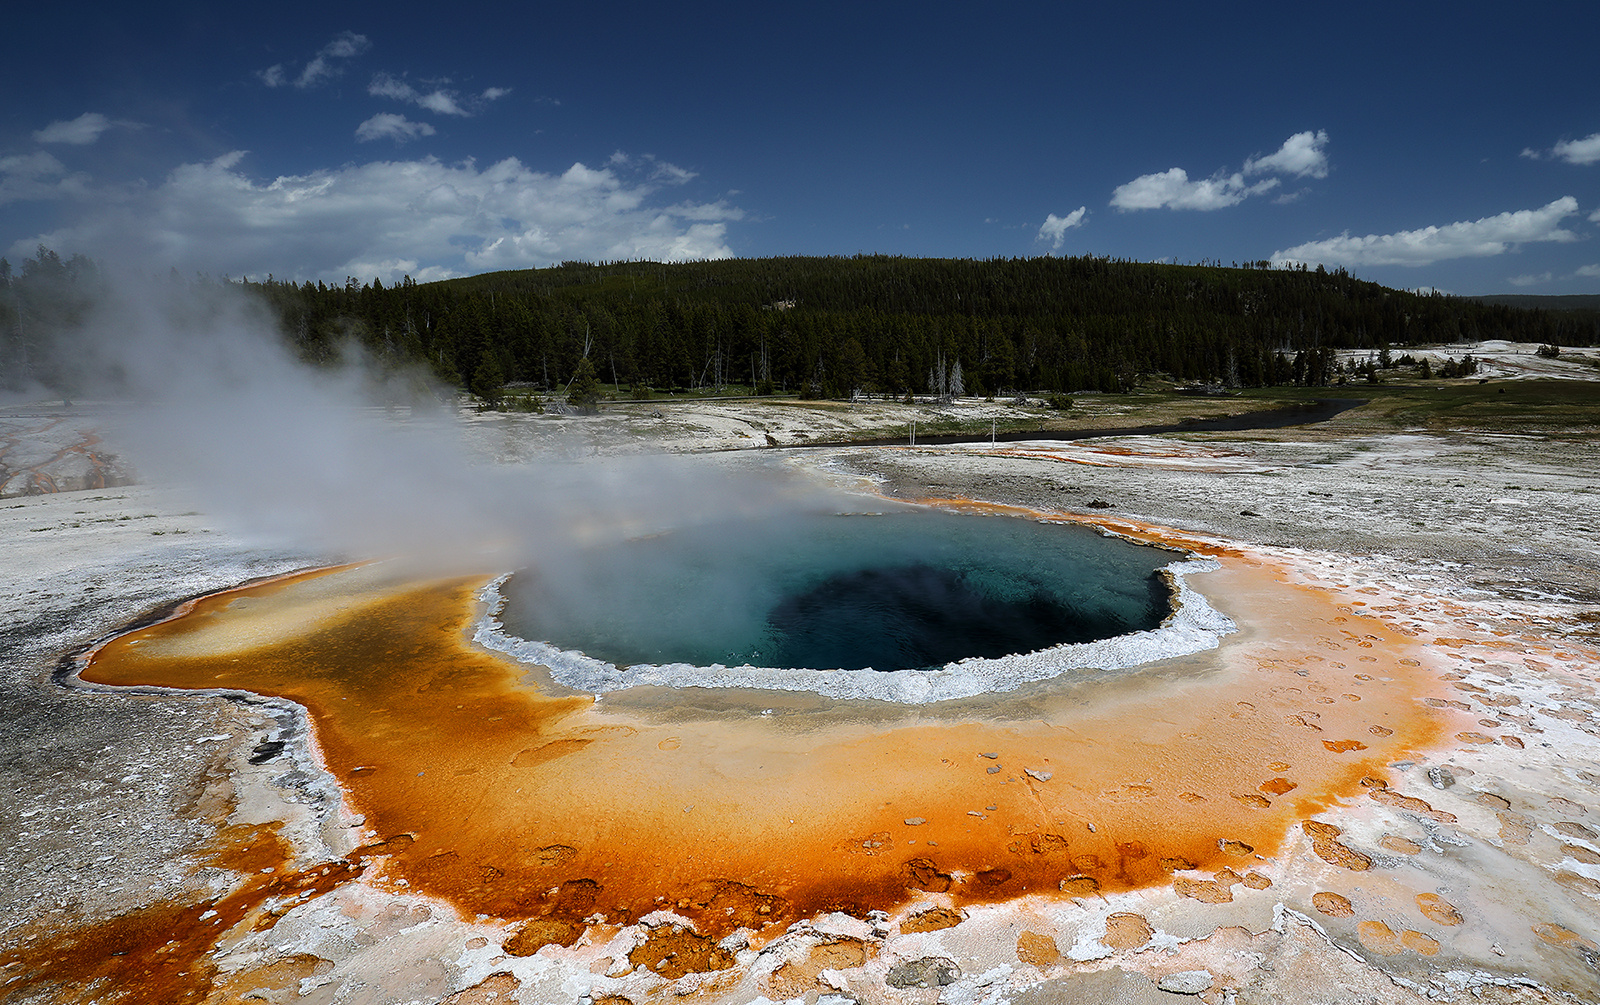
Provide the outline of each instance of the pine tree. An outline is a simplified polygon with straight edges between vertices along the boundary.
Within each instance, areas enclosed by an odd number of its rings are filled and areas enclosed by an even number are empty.
[[[591,362],[587,357],[579,361],[568,389],[567,403],[583,414],[597,414],[601,386]]]
[[[482,355],[480,363],[475,370],[471,381],[470,390],[493,409],[499,408],[503,395],[504,372],[494,352],[487,352]]]

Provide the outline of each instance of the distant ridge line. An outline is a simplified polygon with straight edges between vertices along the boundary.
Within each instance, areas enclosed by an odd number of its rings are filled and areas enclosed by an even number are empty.
[[[1527,309],[1552,310],[1577,310],[1600,311],[1600,294],[1542,295],[1522,294],[1467,295],[1459,298],[1494,306],[1503,306]]]

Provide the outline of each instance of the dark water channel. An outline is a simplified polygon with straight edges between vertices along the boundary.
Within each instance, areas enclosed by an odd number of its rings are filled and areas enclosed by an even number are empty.
[[[1192,418],[1170,424],[1066,430],[1018,430],[996,433],[993,442],[1014,442],[1038,440],[1076,440],[1103,437],[1203,431],[1235,431],[1284,428],[1321,422],[1367,403],[1370,399],[1339,399],[1322,399],[1290,407],[1255,411],[1214,418]],[[915,443],[929,445],[988,442],[992,439],[988,433],[918,434]],[[815,447],[849,445],[872,446],[905,444],[908,439],[907,435],[859,440],[797,443],[789,446]]]

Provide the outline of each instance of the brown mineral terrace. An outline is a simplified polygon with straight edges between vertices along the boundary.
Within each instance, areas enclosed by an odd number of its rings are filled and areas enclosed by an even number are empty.
[[[1365,857],[1340,843],[1337,827],[1306,822],[1335,802],[1385,787],[1386,767],[1442,740],[1447,713],[1418,700],[1437,681],[1424,646],[1394,624],[1291,577],[1269,560],[1148,525],[1100,521],[1128,537],[1189,549],[1221,563],[1192,582],[1241,627],[1215,649],[1117,674],[1076,674],[1006,695],[918,708],[753,692],[608,695],[603,700],[562,690],[538,672],[471,645],[484,576],[418,582],[381,564],[308,574],[203,597],[169,620],[114,638],[92,654],[80,677],[96,685],[242,690],[291,699],[309,710],[316,748],[372,839],[347,865],[313,881],[280,874],[277,884],[337,882],[367,868],[369,879],[450,901],[461,913],[521,922],[535,942],[573,944],[589,925],[601,936],[662,908],[688,918],[710,939],[748,928],[756,946],[820,911],[892,911],[932,892],[960,907],[1037,895],[1064,899],[1167,884],[1200,901],[1231,899],[1230,885],[1270,886],[1259,866],[1305,829],[1324,861],[1355,869]],[[260,886],[224,916],[167,918],[162,923],[219,938],[227,926],[271,926],[268,898],[285,894]],[[232,834],[238,853],[283,863],[270,829]],[[998,510],[947,499],[946,507]]]
[[[0,416],[0,498],[86,489],[97,489],[129,483],[131,476],[115,455],[105,449],[97,432],[66,416],[23,419]]]

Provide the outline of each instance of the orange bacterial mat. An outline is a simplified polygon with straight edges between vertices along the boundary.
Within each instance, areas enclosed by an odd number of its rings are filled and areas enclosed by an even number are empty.
[[[174,619],[115,638],[96,652],[81,677],[96,684],[239,689],[291,699],[309,710],[317,750],[380,846],[367,853],[383,880],[448,900],[466,915],[562,921],[548,929],[574,939],[584,923],[623,925],[664,907],[693,919],[707,935],[754,928],[758,943],[819,910],[891,910],[927,893],[947,893],[955,904],[1001,901],[1026,894],[1072,895],[1203,880],[1181,873],[1244,868],[1275,851],[1300,821],[1361,789],[1360,779],[1436,740],[1443,720],[1416,699],[1431,677],[1408,656],[1421,647],[1401,633],[1251,555],[1205,548],[1222,566],[1190,580],[1241,627],[1216,649],[1119,674],[1079,673],[1002,696],[927,707],[801,699],[770,692],[573,695],[468,642],[483,578],[406,581],[375,566],[301,576],[203,598]],[[1195,546],[1154,528],[1118,525],[1129,536]]]

